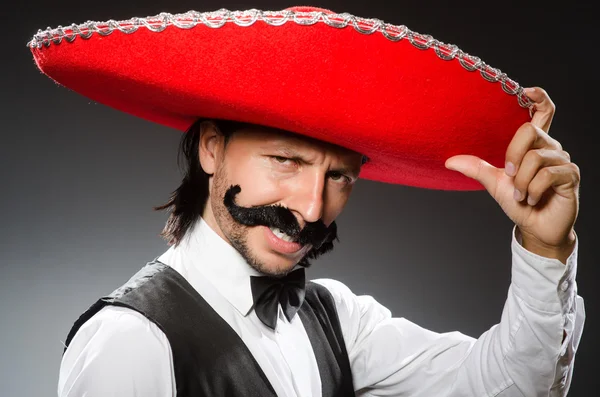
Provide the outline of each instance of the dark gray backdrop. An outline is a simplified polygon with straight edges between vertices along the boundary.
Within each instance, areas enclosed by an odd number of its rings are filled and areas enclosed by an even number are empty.
[[[279,9],[299,3],[279,1],[61,1],[41,3],[15,2],[2,9],[2,141],[0,151],[2,161],[0,317],[0,396],[55,396],[62,344],[72,323],[96,298],[115,289],[148,260],[162,253],[168,247],[158,236],[167,214],[153,212],[150,207],[162,203],[181,180],[175,161],[180,133],[115,111],[60,87],[38,72],[25,44],[38,29],[88,21],[150,16],[162,12],[207,11],[224,7],[232,9]],[[346,283],[357,293],[371,294],[397,314],[438,332],[457,330],[476,337],[499,320],[510,279],[510,241],[512,224],[486,192],[442,192],[361,181],[339,221],[341,242],[333,253],[317,262],[310,271],[310,277],[334,277]],[[560,140],[582,170],[581,209],[576,228],[580,241],[578,282],[580,294],[584,297],[588,316],[576,363],[576,370],[570,396],[588,396],[597,392],[597,378],[598,292],[595,284],[598,273],[598,208],[596,148],[591,141],[597,133],[597,67],[589,59],[598,49],[592,10],[566,3],[526,2],[519,6],[498,2],[417,1],[388,2],[374,0],[360,3],[315,1],[311,4],[366,17],[376,17],[457,45],[526,86],[544,86],[558,106],[551,134]]]

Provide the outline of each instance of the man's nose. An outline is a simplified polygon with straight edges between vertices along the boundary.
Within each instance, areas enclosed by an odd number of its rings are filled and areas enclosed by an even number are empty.
[[[300,214],[304,222],[314,222],[322,218],[324,209],[325,177],[321,172],[311,172],[304,175],[298,182],[298,184],[292,193],[291,201],[288,205],[289,208]]]

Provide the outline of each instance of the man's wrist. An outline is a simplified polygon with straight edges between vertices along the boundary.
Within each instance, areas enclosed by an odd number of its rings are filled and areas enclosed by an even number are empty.
[[[566,265],[567,260],[572,253],[575,247],[576,239],[575,233],[572,229],[566,241],[562,244],[558,246],[550,246],[541,242],[536,238],[520,232],[517,226],[517,229],[521,236],[521,245],[528,251],[545,258],[557,259]]]

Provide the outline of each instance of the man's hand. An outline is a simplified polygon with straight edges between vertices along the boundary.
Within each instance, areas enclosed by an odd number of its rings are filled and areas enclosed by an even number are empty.
[[[517,130],[506,151],[506,163],[504,169],[497,168],[476,156],[464,155],[453,156],[446,161],[446,166],[480,182],[498,203],[510,219],[519,227],[523,240],[523,247],[541,256],[559,259],[564,263],[572,251],[575,240],[573,227],[578,214],[579,200],[580,171],[577,165],[571,162],[569,154],[563,150],[559,142],[548,135],[555,110],[555,106],[545,91],[539,87],[524,89],[527,96],[534,102],[535,110],[532,121],[524,124]]]

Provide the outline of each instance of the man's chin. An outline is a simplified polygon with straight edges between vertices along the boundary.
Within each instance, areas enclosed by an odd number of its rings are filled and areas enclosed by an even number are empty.
[[[259,271],[262,275],[274,277],[281,277],[286,275],[296,266],[294,265],[290,266],[270,265],[261,264],[260,268],[255,269]]]
[[[282,276],[288,273],[295,268],[298,263],[301,262],[305,255],[305,250],[304,246],[302,250],[303,254],[296,257],[291,258],[276,252],[269,252],[261,256],[258,263],[254,263],[259,267],[253,266],[257,270],[265,275],[276,276]]]

